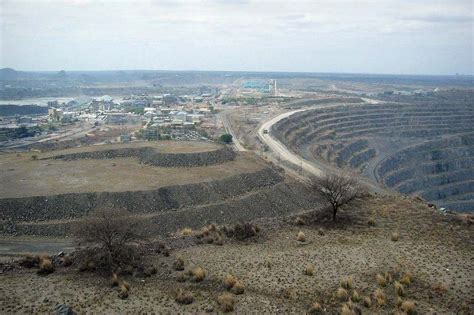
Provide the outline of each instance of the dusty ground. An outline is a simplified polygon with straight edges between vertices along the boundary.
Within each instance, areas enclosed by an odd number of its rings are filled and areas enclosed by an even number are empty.
[[[235,313],[305,313],[313,302],[318,302],[330,313],[339,313],[343,302],[336,300],[335,293],[342,277],[353,276],[354,287],[362,297],[370,296],[378,286],[375,280],[376,274],[390,272],[393,279],[386,287],[381,287],[386,295],[386,306],[366,308],[360,303],[356,303],[363,313],[392,314],[398,310],[393,282],[406,272],[413,273],[413,283],[405,287],[406,293],[402,300],[414,300],[418,314],[472,314],[474,310],[474,266],[473,229],[466,221],[452,215],[445,216],[417,201],[395,197],[372,197],[358,202],[339,214],[340,222],[334,225],[320,212],[300,215],[306,223],[301,226],[295,224],[293,218],[267,220],[258,222],[263,230],[257,238],[246,241],[233,241],[226,239],[223,246],[210,244],[194,245],[194,236],[178,237],[167,241],[172,249],[170,257],[152,256],[151,260],[158,269],[158,274],[148,278],[125,277],[132,284],[129,298],[123,301],[117,297],[117,290],[108,285],[109,279],[86,272],[78,273],[77,267],[61,268],[46,277],[36,275],[35,270],[16,268],[0,275],[0,313],[51,313],[58,304],[69,304],[79,313],[200,313],[218,311],[217,296],[226,291],[222,284],[223,277],[230,272],[245,284],[245,294],[235,296]],[[204,282],[197,283],[189,281],[181,283],[176,280],[177,272],[171,267],[177,256],[184,257],[187,269],[200,265],[208,272]],[[186,288],[194,294],[194,303],[184,306],[174,302],[174,292],[179,288]],[[303,270],[308,263],[315,267],[315,274],[311,276],[304,275]],[[298,231],[303,231],[307,240],[303,243],[295,241]],[[398,241],[391,240],[391,234],[396,231],[400,236]],[[369,217],[375,218],[375,227],[367,224]]]
[[[52,195],[71,192],[114,191],[134,191],[154,189],[165,186],[203,182],[220,179],[237,174],[255,171],[263,167],[264,163],[250,154],[239,154],[234,161],[215,165],[182,169],[157,167],[140,164],[137,158],[119,158],[111,160],[89,159],[68,161],[58,160],[40,160],[40,158],[74,151],[78,149],[61,150],[42,154],[38,153],[38,160],[31,160],[31,154],[4,154],[0,156],[0,181],[9,185],[0,185],[0,198],[9,198],[44,195]],[[199,150],[213,149],[216,145],[208,144],[196,145],[189,147],[179,142],[175,143],[171,146],[156,141],[154,145],[164,152],[188,152],[192,149]],[[119,147],[120,145],[107,146],[104,148]],[[81,150],[91,150],[90,146]]]

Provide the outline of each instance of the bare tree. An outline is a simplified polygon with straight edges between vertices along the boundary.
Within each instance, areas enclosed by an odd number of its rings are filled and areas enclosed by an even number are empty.
[[[349,203],[360,195],[362,191],[358,182],[354,178],[347,174],[341,173],[335,174],[326,174],[320,177],[313,178],[312,182],[312,186],[315,192],[327,202],[331,205],[333,213],[333,220],[335,223],[338,209],[342,206]]]
[[[146,227],[144,223],[124,209],[103,208],[96,211],[78,223],[75,230],[76,240],[83,245],[93,245],[98,250],[98,254],[105,260],[105,265],[108,267],[118,266],[133,258],[133,249],[130,245],[146,239]]]

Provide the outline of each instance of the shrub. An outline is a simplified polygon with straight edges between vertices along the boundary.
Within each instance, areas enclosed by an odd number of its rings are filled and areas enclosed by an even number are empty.
[[[245,290],[245,286],[244,285],[241,281],[237,281],[234,285],[232,289],[232,292],[237,295],[243,294]]]
[[[33,160],[37,160],[38,158],[38,156],[36,155],[32,155],[31,158]]]
[[[299,231],[297,235],[297,241],[302,242],[306,242],[306,238],[304,233],[301,231]]]
[[[235,302],[233,295],[229,293],[226,292],[224,293],[218,297],[218,302],[220,309],[224,312],[230,312],[234,310]]]
[[[375,298],[378,306],[383,307],[386,303],[386,297],[384,291],[380,289],[376,289],[374,293]]]
[[[178,233],[183,236],[188,236],[192,235],[193,231],[191,228],[185,228],[183,229]]]
[[[228,134],[224,134],[219,137],[219,141],[223,143],[228,144],[232,143],[233,139],[232,135]]]
[[[181,257],[177,257],[175,261],[173,263],[173,268],[178,271],[180,271],[184,270],[184,264],[185,266],[184,259]]]
[[[229,275],[226,275],[223,281],[224,286],[226,289],[230,289],[236,284],[237,280],[233,275],[227,274]]]
[[[242,222],[238,223],[233,226],[225,226],[223,227],[223,231],[227,237],[234,238],[240,240],[244,240],[255,236],[260,232],[260,228],[256,225],[255,225],[250,222]]]
[[[352,289],[353,287],[353,278],[352,276],[348,276],[343,278],[340,280],[340,286],[343,288],[348,289]]]
[[[402,303],[401,308],[406,314],[411,315],[415,314],[416,310],[415,309],[415,303],[412,301],[407,300]]]
[[[61,258],[61,262],[62,266],[67,267],[71,266],[73,262],[72,258],[68,255],[66,255]]]
[[[323,310],[319,302],[314,302],[311,306],[308,312],[311,315],[318,315],[323,314]]]
[[[439,282],[434,284],[431,287],[434,292],[441,295],[442,294],[444,294],[448,289],[447,285],[443,283]]]
[[[130,284],[126,281],[122,281],[121,284],[121,286],[125,287],[127,290],[130,290]]]
[[[192,292],[179,288],[177,292],[176,291],[175,301],[180,304],[187,305],[193,303],[194,299]]]
[[[125,210],[121,209],[105,208],[96,211],[78,223],[74,230],[77,241],[82,244],[94,246],[88,250],[82,250],[77,254],[85,260],[95,263],[96,267],[113,270],[118,267],[133,266],[137,266],[143,264],[143,257],[147,252],[139,252],[138,247],[131,244],[146,239],[146,227],[144,222],[138,219]]]
[[[401,306],[403,302],[402,298],[399,296],[397,296],[396,299],[396,303],[397,307],[401,307]]]
[[[341,315],[354,315],[356,314],[353,309],[351,309],[350,305],[346,304],[345,303],[342,307],[341,311]]]
[[[315,270],[314,266],[313,266],[309,264],[305,267],[305,268],[303,273],[306,274],[304,275],[313,276],[315,271]]]
[[[189,278],[189,277],[185,272],[182,272],[178,273],[176,277],[176,281],[180,282],[184,282],[188,280]]]
[[[53,265],[51,260],[46,256],[42,256],[41,258],[40,256],[39,267],[39,268],[37,272],[40,275],[47,275],[53,272],[54,272],[55,269]]]
[[[385,287],[387,284],[387,282],[386,277],[385,277],[379,273],[376,276],[376,281],[379,286]]]
[[[348,293],[346,289],[340,287],[339,289],[338,287],[336,294],[337,298],[341,301],[347,301],[348,297],[349,297]]]
[[[192,272],[193,273],[193,277],[194,281],[199,282],[203,281],[206,276],[206,273],[204,269],[200,267],[196,267]]]
[[[405,295],[405,291],[403,285],[399,282],[395,281],[394,286],[397,296],[403,297]]]
[[[391,240],[395,242],[399,240],[400,234],[399,236],[399,232],[393,232],[391,235]]]

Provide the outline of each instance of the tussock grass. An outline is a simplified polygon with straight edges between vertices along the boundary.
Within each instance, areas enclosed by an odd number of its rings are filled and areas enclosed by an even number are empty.
[[[55,269],[49,257],[45,256],[41,256],[39,262],[39,268],[37,272],[40,275],[47,275],[53,272],[54,272]]]
[[[315,269],[313,265],[309,264],[307,264],[303,272],[305,276],[306,275],[309,276],[313,276],[315,272]]]
[[[386,296],[383,290],[379,289],[376,289],[374,293],[374,296],[378,306],[381,307],[383,307],[386,303]]]
[[[391,236],[391,240],[394,242],[398,241],[400,237],[400,236],[399,232],[396,231],[392,233]]]
[[[353,290],[351,298],[352,301],[357,303],[358,302],[362,299],[361,298],[357,290]]]
[[[299,226],[305,225],[305,221],[300,217],[297,217],[295,220],[295,224]]]
[[[394,286],[396,294],[396,295],[401,297],[405,296],[405,291],[404,287],[400,282],[396,281],[394,282]]]
[[[314,302],[311,306],[308,312],[311,315],[319,315],[324,313],[322,306],[318,302]]]
[[[185,263],[183,258],[181,257],[177,257],[175,261],[173,263],[173,268],[178,271],[180,271],[184,270]]]
[[[346,276],[340,280],[340,287],[347,289],[352,289],[354,285],[354,281],[352,276]]]
[[[301,231],[299,231],[297,235],[297,241],[302,242],[306,242],[306,238],[305,234]]]
[[[237,280],[237,278],[230,274],[229,274],[227,275],[226,275],[223,281],[224,287],[229,290],[236,284]]]
[[[232,292],[237,295],[243,294],[245,290],[245,286],[244,285],[241,281],[237,281],[234,285],[232,289]]]
[[[229,293],[226,292],[224,293],[218,297],[218,301],[219,307],[223,312],[230,312],[234,310],[235,304],[235,300],[233,295]]]
[[[363,299],[363,303],[362,303],[365,307],[370,308],[372,305],[372,301],[370,297],[366,297]]]
[[[206,276],[206,273],[204,269],[200,267],[196,267],[192,272],[193,273],[193,277],[194,281],[199,282],[203,281]]]
[[[405,313],[409,315],[413,315],[416,314],[416,307],[414,302],[409,300],[402,302],[401,308]]]
[[[192,292],[179,288],[176,293],[175,300],[176,302],[180,304],[187,305],[193,303],[194,299]]]
[[[387,281],[386,277],[379,273],[377,274],[376,275],[376,281],[379,286],[384,287],[387,285]]]
[[[347,301],[349,297],[347,290],[341,287],[337,289],[336,294],[337,299],[341,301]]]

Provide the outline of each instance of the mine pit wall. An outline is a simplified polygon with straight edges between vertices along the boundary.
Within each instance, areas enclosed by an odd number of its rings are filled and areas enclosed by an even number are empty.
[[[0,199],[0,221],[11,221],[15,222],[57,220],[79,218],[98,208],[110,206],[124,209],[137,214],[152,213],[218,202],[245,194],[258,189],[272,186],[283,181],[284,178],[273,169],[267,167],[255,172],[239,174],[221,180],[202,183],[164,187],[155,190],[141,191],[109,192],[75,193],[46,196]]]
[[[235,159],[236,153],[231,149],[227,147],[223,147],[217,150],[201,152],[181,153],[161,153],[151,147],[144,147],[142,148],[124,148],[86,152],[57,155],[46,159],[59,159],[68,161],[86,159],[103,159],[126,158],[138,158],[141,163],[148,165],[162,167],[189,167],[206,166],[224,163]]]

